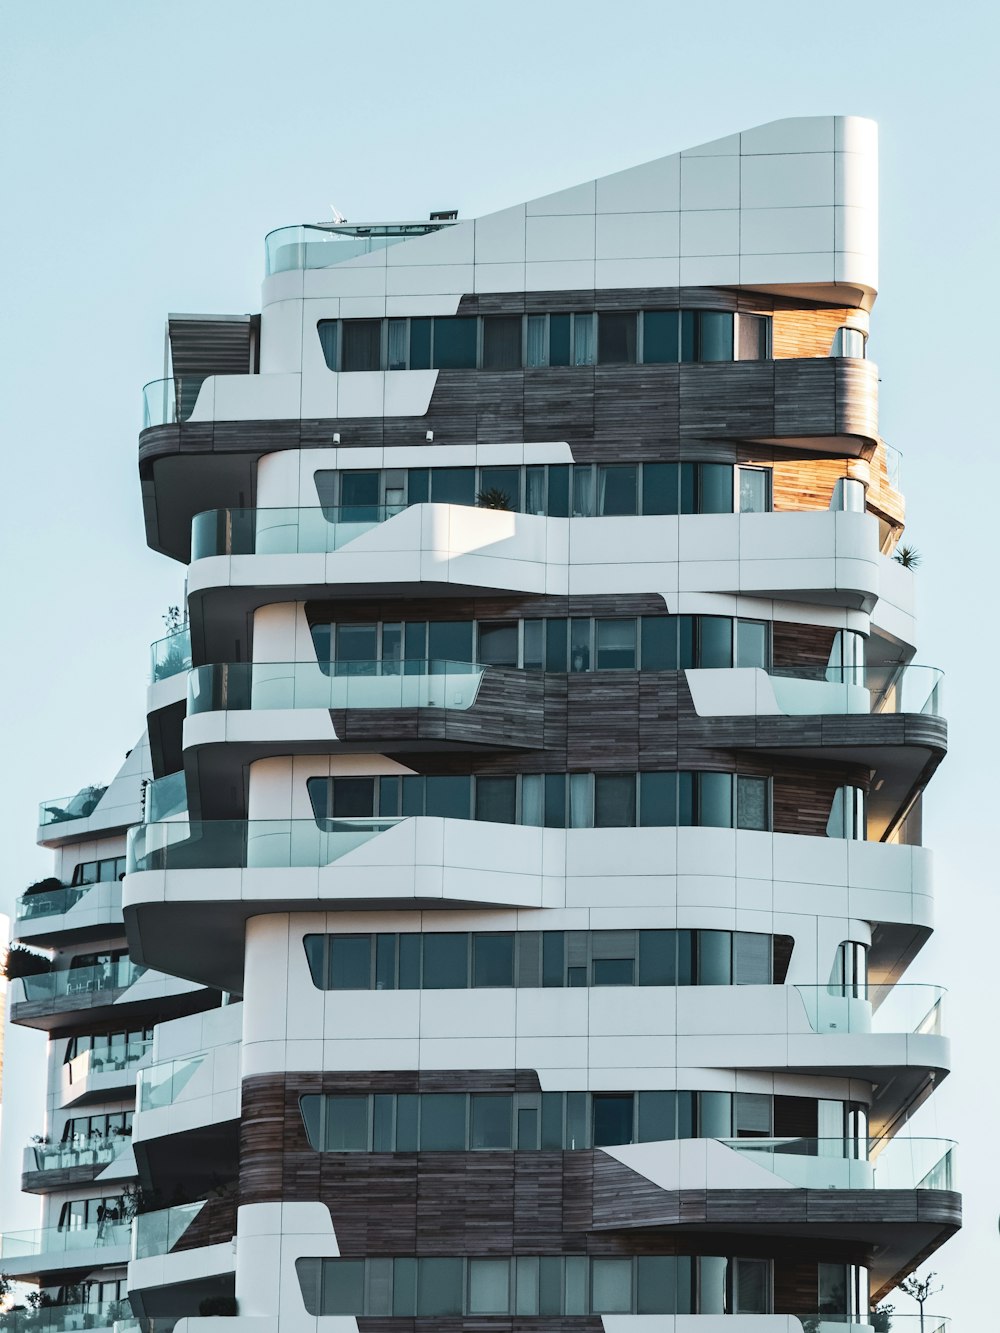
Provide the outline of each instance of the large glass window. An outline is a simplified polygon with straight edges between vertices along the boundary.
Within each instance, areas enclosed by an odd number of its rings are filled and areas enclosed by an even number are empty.
[[[522,316],[487,316],[483,322],[483,368],[495,370],[519,369],[522,364]]]
[[[445,319],[435,319],[433,335],[433,366],[439,369],[462,369],[475,368],[477,363],[477,320],[473,317],[457,317]]]
[[[598,326],[599,334],[598,359],[601,364],[628,364],[635,363],[637,359],[637,317],[635,313],[616,313],[600,313]]]
[[[345,372],[366,371],[375,371],[381,369],[381,320],[356,320],[342,322],[342,368]]]

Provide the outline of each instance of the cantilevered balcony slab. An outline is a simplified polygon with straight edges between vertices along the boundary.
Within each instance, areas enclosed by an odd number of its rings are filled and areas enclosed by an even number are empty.
[[[101,968],[86,968],[59,971],[20,980],[14,984],[10,1013],[12,1022],[51,1032],[72,1028],[84,1017],[87,1022],[119,1022],[124,1026],[141,1026],[146,1018],[154,1020],[162,1013],[165,1000],[169,998],[171,1011],[196,1012],[217,1002],[218,997],[173,974],[168,975],[135,966],[117,976]]]
[[[199,509],[239,504],[253,494],[254,466],[265,453],[330,444],[338,433],[357,445],[410,447],[432,430],[437,439],[481,444],[539,440],[566,441],[577,451],[615,448],[624,434],[641,440],[655,421],[657,436],[667,430],[676,439],[751,441],[861,457],[870,454],[878,444],[877,399],[878,370],[872,361],[819,357],[730,363],[547,368],[498,373],[480,370],[386,371],[376,376],[385,385],[377,400],[352,413],[346,403],[358,377],[320,370],[310,383],[300,374],[209,377],[202,383],[186,420],[150,426],[139,436],[139,461],[149,546],[185,561],[190,557],[190,520]],[[495,406],[500,395],[512,411],[498,415]],[[311,412],[302,395],[316,399]]]
[[[137,1171],[130,1136],[120,1136],[74,1142],[31,1145],[24,1150],[21,1186],[23,1192],[43,1194],[85,1184],[134,1179]]]
[[[115,1101],[134,1095],[137,1072],[150,1062],[152,1055],[152,1041],[137,1042],[126,1048],[101,1053],[92,1049],[82,1053],[62,1066],[60,1095],[60,1105],[65,1108],[107,1101]]]
[[[743,594],[870,611],[879,596],[881,567],[878,521],[869,514],[827,511],[644,517],[554,518],[454,505],[426,504],[405,509],[336,548],[337,525],[330,523],[326,541],[315,540],[312,522],[304,549],[294,520],[270,534],[268,544],[250,554],[220,554],[196,560],[189,570],[189,605],[195,654],[199,660],[228,660],[233,642],[245,639],[247,614],[268,602],[307,600],[314,597],[394,595],[446,597],[501,591],[557,596],[661,592],[668,600],[688,592]],[[287,511],[308,516],[318,511]]]
[[[932,913],[931,856],[927,849],[839,839],[708,828],[554,829],[421,817],[398,822],[353,823],[343,834],[325,833],[312,821],[259,821],[259,827],[231,820],[203,826],[161,825],[134,834],[132,869],[125,880],[124,914],[132,955],[152,966],[167,966],[197,982],[242,994],[245,920],[275,912],[406,910],[446,906],[536,910],[541,907],[603,908],[612,900],[619,910],[631,907],[689,913],[660,924],[696,924],[689,915],[704,903],[707,885],[715,900],[777,913],[834,915],[880,923],[871,961],[873,974],[882,979],[896,978],[929,933]]]
[[[47,1287],[77,1280],[79,1274],[99,1269],[122,1266],[128,1262],[130,1252],[131,1228],[126,1222],[107,1223],[76,1229],[53,1227],[26,1232],[4,1233],[0,1238],[0,1261],[5,1274],[23,1281],[35,1281]]]
[[[45,893],[23,895],[17,902],[15,932],[18,939],[42,948],[64,943],[106,938],[120,928],[122,908],[121,883],[116,880],[86,885],[68,886]]]

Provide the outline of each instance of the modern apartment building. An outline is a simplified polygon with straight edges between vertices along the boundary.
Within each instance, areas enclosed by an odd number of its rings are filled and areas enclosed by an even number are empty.
[[[949,1068],[939,988],[911,979],[933,921],[930,858],[920,839],[922,795],[947,745],[936,670],[917,665],[913,571],[896,557],[904,527],[898,455],[879,435],[877,369],[865,353],[877,281],[877,142],[872,122],[832,117],[776,122],[479,218],[286,227],[269,235],[260,315],[168,318],[171,378],[147,386],[138,462],[149,546],[187,569],[186,622],[155,649],[146,738],[89,814],[50,801],[41,839],[57,849],[58,912],[19,912],[18,937],[56,951],[53,971],[15,983],[13,1018],[52,1032],[46,1137],[73,1158],[29,1170],[25,1187],[47,1191],[45,1229],[16,1267],[63,1301],[85,1282],[114,1282],[145,1329],[222,1314],[254,1333],[491,1329],[531,1333],[783,1333],[890,1323],[876,1307],[960,1225],[951,1143],[911,1136],[907,1122]],[[120,1117],[132,1136],[112,1161],[77,1160],[75,1116]],[[77,1244],[114,1207],[113,1247]],[[95,1051],[114,1044],[137,1057],[95,1072]],[[81,988],[72,973],[97,968],[116,983]]]

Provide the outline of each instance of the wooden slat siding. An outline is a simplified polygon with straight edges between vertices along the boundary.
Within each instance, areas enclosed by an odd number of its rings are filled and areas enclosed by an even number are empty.
[[[775,621],[772,625],[772,659],[775,667],[826,668],[837,631],[831,627],[791,624]]]
[[[71,1187],[93,1183],[98,1175],[106,1169],[109,1162],[97,1163],[42,1171],[35,1170],[23,1172],[21,1176],[21,1190],[25,1193],[45,1194]]]
[[[407,740],[418,742],[440,741],[467,746],[511,747],[530,750],[542,748],[546,743],[545,677],[542,673],[491,667],[485,672],[474,703],[468,709],[430,708],[359,708],[330,710],[335,734],[345,743],[368,741],[382,745]],[[445,687],[445,677],[441,676],[441,689]]]
[[[10,1020],[46,1029],[52,1038],[91,1034],[94,1024],[87,1016],[91,1011],[107,1008],[109,1012],[104,1021],[110,1023],[127,1021],[136,1026],[151,1026],[164,1021],[218,1007],[221,999],[219,992],[205,989],[170,997],[169,1005],[162,999],[137,1000],[124,1005],[117,1003],[124,992],[124,988],[85,994],[76,994],[40,1000],[16,1002],[10,1005]],[[40,1023],[31,1020],[47,1020]]]
[[[795,1262],[789,1261],[775,1265],[773,1276],[773,1303],[776,1310],[815,1316],[819,1309],[818,1268],[816,1260]]]
[[[538,596],[523,594],[449,598],[445,601],[430,598],[351,600],[313,600],[305,602],[305,614],[310,625],[329,623],[394,623],[399,621],[472,620],[488,621],[524,618],[591,616],[619,617],[666,614],[666,600],[660,593],[614,595]]]
[[[775,359],[830,356],[836,330],[847,324],[858,326],[857,320],[860,315],[861,325],[867,328],[868,316],[856,309],[840,307],[789,310],[777,309],[773,313],[771,331],[771,351]]]
[[[435,445],[567,439],[579,461],[622,458],[632,442],[621,434],[627,421],[642,433],[635,457],[659,456],[652,447],[659,442],[667,449],[702,438],[728,440],[856,436],[873,448],[877,441],[877,371],[872,363],[817,358],[795,360],[603,367],[538,368],[513,371],[441,370],[426,414],[416,417],[193,422],[149,428],[140,435],[139,457],[142,473],[157,459],[186,454],[234,454],[250,459],[277,450],[332,446],[334,431],[343,435],[339,448],[417,446],[429,428],[435,432]],[[495,415],[502,395],[502,420]]]
[[[193,1221],[171,1248],[171,1252],[187,1251],[230,1241],[236,1235],[237,1199],[235,1192],[222,1197],[210,1197]]]

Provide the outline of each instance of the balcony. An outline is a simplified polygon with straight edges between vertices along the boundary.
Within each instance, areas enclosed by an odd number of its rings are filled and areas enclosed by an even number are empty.
[[[400,905],[448,904],[540,908],[546,883],[559,883],[567,908],[590,907],[612,888],[621,906],[647,904],[651,890],[658,905],[697,908],[699,899],[684,870],[692,865],[727,881],[737,902],[759,873],[773,879],[782,892],[837,906],[837,912],[880,923],[869,964],[880,981],[897,977],[929,933],[932,896],[930,852],[922,848],[852,840],[705,828],[554,829],[421,816],[400,820],[346,821],[344,827],[307,821],[168,823],[134,830],[123,909],[133,954],[158,967],[183,965],[192,979],[239,993],[243,984],[244,919],[265,912],[316,911],[347,903],[355,910],[375,910],[391,902]],[[264,853],[272,829],[281,843],[281,866],[269,870]]]
[[[82,1053],[62,1066],[62,1106],[67,1107],[126,1097],[134,1092],[137,1067],[152,1054],[152,1041],[132,1043],[119,1049],[111,1048],[101,1051],[89,1050]]]
[[[153,643],[150,649],[150,681],[154,684],[165,680],[179,673],[189,670],[192,662],[190,629],[183,628]]]
[[[161,1317],[172,1323],[178,1317],[197,1314],[200,1299],[210,1295],[231,1294],[235,1262],[236,1206],[234,1196],[223,1195],[137,1216],[134,1221],[128,1279],[133,1310],[158,1325]]]
[[[79,821],[90,817],[107,791],[107,786],[89,786],[81,789],[75,795],[48,799],[39,804],[38,827],[45,828],[54,824]]]
[[[81,1330],[117,1329],[123,1320],[130,1320],[130,1308],[127,1300],[106,1302],[89,1301],[85,1304],[46,1304],[36,1309],[13,1309],[0,1314],[0,1333],[77,1333]]]
[[[803,668],[799,667],[688,669],[684,672],[699,716],[781,715],[786,716],[866,716],[907,714],[942,717],[942,692],[944,673],[936,668],[915,664],[892,664],[872,666]]]
[[[122,1134],[107,1137],[95,1135],[88,1139],[78,1136],[68,1141],[52,1143],[38,1142],[25,1147],[22,1166],[22,1191],[29,1193],[43,1193],[81,1184],[88,1184],[102,1178],[119,1180],[136,1175],[131,1150],[131,1135]]]
[[[853,1145],[843,1139],[792,1138],[717,1140],[721,1145],[741,1158],[797,1189],[858,1190],[955,1190],[955,1145],[951,1140],[897,1137],[872,1142],[866,1155],[861,1151],[853,1155]]]
[[[71,937],[77,940],[94,939],[107,935],[110,928],[120,928],[122,908],[122,891],[120,879],[89,884],[66,886],[46,892],[24,894],[17,900],[15,933],[19,939],[45,947],[64,942]]]
[[[219,664],[195,668],[189,676],[187,716],[212,711],[238,711],[250,709],[420,709],[469,710],[475,703],[487,668],[476,664],[444,661],[367,661],[336,663],[301,662],[291,663],[262,662]]]
[[[123,1265],[128,1261],[131,1238],[131,1225],[126,1222],[105,1222],[97,1225],[77,1228],[53,1227],[17,1233],[4,1233],[0,1238],[0,1263],[5,1274],[19,1279],[40,1278],[44,1275],[79,1270],[88,1270]]]
[[[120,957],[113,962],[86,967],[70,968],[18,979],[12,994],[11,1020],[20,1024],[47,1031],[54,1031],[66,1026],[68,1015],[79,1016],[91,1023],[110,1021],[140,1025],[145,1018],[156,1022],[161,1015],[164,999],[171,996],[171,1008],[178,1014],[197,1012],[218,1002],[218,997],[172,975],[150,971],[145,964],[133,963],[128,957]],[[131,1091],[134,1080],[116,1072],[106,1075],[101,1072],[96,1075],[96,1082],[108,1078]]]
[[[384,249],[403,241],[444,229],[455,224],[451,222],[415,222],[366,226],[298,224],[272,230],[265,238],[265,276],[291,271],[327,268],[354,258]]]

